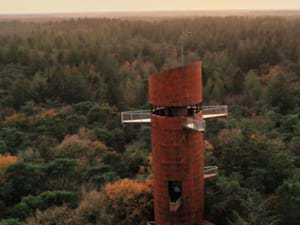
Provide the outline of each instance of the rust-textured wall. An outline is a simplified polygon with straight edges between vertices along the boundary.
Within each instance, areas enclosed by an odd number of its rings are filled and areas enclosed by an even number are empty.
[[[204,181],[203,177],[204,163],[204,154],[203,133],[184,128],[181,123],[181,117],[165,117],[152,114],[151,119],[152,162],[152,166],[154,177],[154,196],[155,218],[156,225],[194,225],[201,224],[203,216],[204,198]],[[186,106],[201,103],[202,99],[201,63],[195,63],[178,69],[168,71],[155,75],[150,78],[150,89],[149,91],[151,104],[162,106]],[[168,181],[182,181],[182,203],[177,212],[170,212],[169,204]],[[195,118],[202,119],[201,112],[194,116]],[[179,90],[184,91],[182,97]],[[163,84],[167,86],[164,89]],[[173,97],[172,93],[175,93]]]
[[[151,105],[160,106],[182,106],[193,105],[202,102],[202,79],[201,75],[202,71],[201,62],[197,62],[192,64],[161,72],[150,77],[149,82],[149,97]]]
[[[152,115],[151,120],[152,158],[153,156],[152,164],[154,176],[154,192],[155,220],[157,225],[192,225],[199,224],[202,220],[204,197],[204,192],[203,169],[204,164],[203,149],[203,133],[186,129],[181,126],[181,118],[177,117],[168,118],[154,115]],[[182,205],[176,213],[169,212],[169,204],[168,181],[182,181]]]

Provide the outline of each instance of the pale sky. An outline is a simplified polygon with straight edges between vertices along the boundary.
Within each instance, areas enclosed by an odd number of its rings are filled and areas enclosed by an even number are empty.
[[[0,0],[0,14],[15,13],[44,13],[77,12],[123,11],[138,11],[173,10],[234,10],[238,9],[251,10],[261,10],[266,9],[273,10],[288,9],[292,10],[300,9],[300,0]]]

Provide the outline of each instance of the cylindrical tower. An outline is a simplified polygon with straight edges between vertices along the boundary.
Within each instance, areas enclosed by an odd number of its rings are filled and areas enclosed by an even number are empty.
[[[151,76],[149,82],[149,95],[151,107],[151,132],[154,182],[154,197],[155,219],[156,225],[194,225],[201,224],[203,219],[204,199],[204,149],[203,132],[186,128],[189,126],[194,128],[198,124],[185,124],[184,119],[190,119],[194,121],[202,121],[201,103],[202,103],[202,80],[201,61],[191,64],[162,72]]]

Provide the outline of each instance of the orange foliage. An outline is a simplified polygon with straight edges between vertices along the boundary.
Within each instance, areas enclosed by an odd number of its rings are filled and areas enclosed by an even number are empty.
[[[2,171],[8,167],[10,165],[16,162],[17,161],[17,157],[9,155],[0,155],[0,171]]]
[[[7,167],[11,165],[12,164],[13,164],[17,161],[17,157],[9,155],[0,155],[0,185],[3,182],[4,178],[4,173]]]
[[[59,112],[55,109],[49,109],[44,111],[43,111],[38,114],[37,117],[37,118],[42,119],[51,118],[55,117],[59,115]]]
[[[111,224],[125,225],[130,224],[137,224],[137,220],[140,224],[146,224],[147,220],[152,219],[153,206],[152,185],[152,179],[145,182],[138,182],[128,179],[124,179],[114,183],[106,185],[104,189],[105,193],[108,212],[112,215],[113,220]]]
[[[35,124],[42,120],[52,118],[59,116],[59,113],[56,108],[55,110],[54,108],[52,109],[48,109],[38,113],[35,115],[27,115],[24,113],[13,113],[5,118],[5,120],[1,121],[0,124],[2,123],[5,126],[25,126],[23,125],[30,126],[35,126]]]
[[[105,188],[105,192],[108,198],[113,201],[121,200],[122,199],[124,201],[136,198],[134,197],[143,193],[151,193],[152,191],[152,181],[149,180],[144,183],[138,182],[128,179],[124,179],[122,180],[121,180],[111,184],[107,184]]]

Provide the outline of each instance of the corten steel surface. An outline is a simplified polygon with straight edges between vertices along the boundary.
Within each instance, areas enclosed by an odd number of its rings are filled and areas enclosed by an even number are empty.
[[[187,129],[182,126],[181,117],[168,117],[151,114],[151,133],[154,182],[154,193],[155,225],[200,225],[203,221],[204,197],[204,181],[203,177],[204,165],[204,148],[203,133]],[[196,63],[165,72],[150,77],[150,88],[149,92],[151,104],[158,106],[187,106],[201,103],[202,99],[201,68],[201,63]],[[180,208],[175,212],[170,212],[169,199],[168,181],[178,181],[182,182],[182,202]],[[196,119],[202,119],[202,113],[200,112],[193,117]]]
[[[157,106],[185,106],[197,104],[202,102],[202,76],[201,78],[202,71],[201,66],[201,62],[197,62],[192,64],[161,72],[150,77],[149,82],[149,92],[150,104]]]

